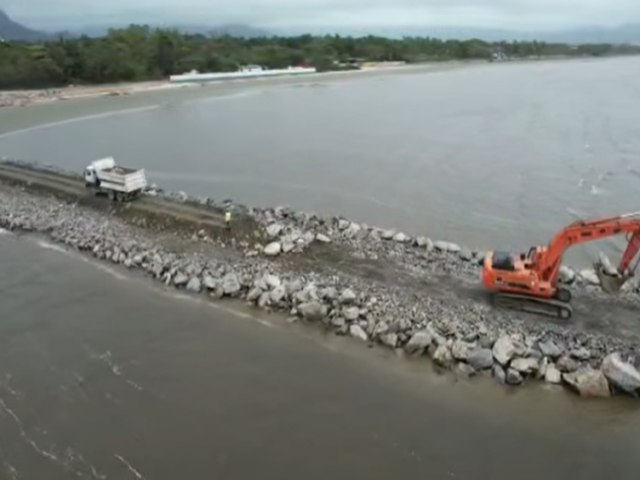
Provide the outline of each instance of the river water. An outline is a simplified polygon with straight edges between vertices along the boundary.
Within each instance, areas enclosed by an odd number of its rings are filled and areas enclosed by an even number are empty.
[[[640,57],[584,60],[418,68],[383,74],[362,74],[252,83],[246,82],[117,98],[61,103],[33,108],[0,111],[0,155],[41,161],[80,171],[91,159],[112,154],[122,163],[145,167],[153,181],[166,187],[254,205],[287,204],[304,209],[348,216],[359,220],[483,248],[504,247],[526,250],[530,244],[546,243],[553,232],[575,219],[640,210],[638,192],[640,177]]]
[[[423,362],[410,362],[343,338],[323,336],[309,327],[288,324],[274,316],[249,314],[240,307],[220,307],[156,287],[143,279],[129,277],[34,238],[0,234],[0,479],[122,479],[233,478],[324,479],[328,478],[549,479],[636,479],[640,464],[640,413],[634,400],[585,401],[543,385],[512,390],[496,386],[492,380],[455,381],[450,375],[438,376]]]

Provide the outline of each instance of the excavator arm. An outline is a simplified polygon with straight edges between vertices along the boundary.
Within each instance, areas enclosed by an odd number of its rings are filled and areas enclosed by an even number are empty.
[[[626,234],[628,242],[625,252],[618,267],[619,274],[624,277],[628,275],[631,263],[640,250],[640,212],[620,216],[587,221],[579,221],[572,224],[561,231],[553,238],[544,254],[540,255],[536,266],[541,279],[556,284],[558,273],[564,253],[572,246],[622,234]]]

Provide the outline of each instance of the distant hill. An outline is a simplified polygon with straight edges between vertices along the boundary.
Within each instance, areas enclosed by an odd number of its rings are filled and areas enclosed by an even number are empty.
[[[5,40],[20,41],[34,41],[48,38],[49,35],[43,32],[30,29],[12,20],[4,11],[0,9],[0,38]]]
[[[219,36],[228,35],[241,38],[253,38],[267,36],[271,35],[269,31],[242,24],[208,25],[186,24],[149,24],[153,28],[167,28],[174,29],[187,34],[198,34]],[[113,25],[94,26],[82,28],[66,28],[63,33],[55,35],[66,38],[77,37],[84,35],[91,37],[98,37],[105,36],[111,28],[127,28],[127,24]]]
[[[375,35],[393,38],[401,38],[405,36],[426,37],[461,40],[475,38],[487,41],[514,40],[531,41],[536,40],[548,42],[573,43],[625,43],[640,44],[640,24],[629,24],[616,27],[607,27],[589,26],[580,28],[559,30],[518,30],[448,26],[425,27],[409,26],[383,27],[345,27],[337,28],[329,26],[314,28],[312,32],[296,28],[285,28],[272,32],[278,35],[297,35],[305,33],[322,34],[334,34],[358,36]]]

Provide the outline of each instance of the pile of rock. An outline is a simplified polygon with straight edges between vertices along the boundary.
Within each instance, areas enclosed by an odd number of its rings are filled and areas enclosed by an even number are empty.
[[[0,227],[10,230],[42,232],[61,243],[105,261],[141,271],[166,285],[190,292],[214,297],[243,299],[260,308],[284,312],[294,317],[321,324],[341,335],[348,335],[360,341],[376,343],[388,348],[400,349],[413,356],[429,355],[437,365],[467,376],[489,371],[499,382],[517,386],[529,379],[542,379],[550,383],[564,383],[584,396],[604,396],[609,390],[637,394],[640,387],[640,374],[628,358],[635,345],[622,339],[616,340],[594,334],[576,333],[564,328],[525,325],[512,316],[492,313],[487,306],[470,301],[456,301],[415,294],[395,285],[376,283],[354,276],[288,270],[284,263],[260,257],[248,259],[240,251],[218,256],[165,247],[148,231],[134,227],[86,208],[66,204],[11,188],[0,190]],[[374,248],[391,258],[396,251],[411,251],[421,257],[474,265],[483,255],[447,242],[433,242],[428,239],[357,225],[344,219],[323,220],[314,216],[274,210],[267,222],[267,237],[275,240],[266,246],[263,253],[281,251],[300,251],[313,242],[352,243],[362,250]]]

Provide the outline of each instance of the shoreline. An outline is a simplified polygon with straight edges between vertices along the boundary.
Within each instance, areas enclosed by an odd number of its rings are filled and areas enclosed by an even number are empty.
[[[301,76],[264,77],[244,79],[233,79],[199,83],[170,83],[168,79],[134,82],[127,82],[112,84],[70,86],[44,89],[23,90],[0,90],[0,109],[9,108],[22,108],[61,102],[75,101],[105,97],[118,97],[164,91],[184,89],[213,88],[217,86],[239,84],[253,85],[289,83],[294,84],[302,82],[306,79],[317,80],[344,78],[356,78],[360,76],[404,72],[433,72],[451,70],[483,65],[488,66],[511,65],[550,61],[562,61],[584,59],[584,57],[543,57],[539,58],[525,58],[491,63],[487,60],[450,60],[415,63],[408,63],[404,65],[383,65],[370,66],[357,70],[340,70],[312,73]]]
[[[260,309],[288,314],[292,321],[316,324],[330,332],[415,357],[428,357],[439,368],[464,376],[488,373],[501,383],[516,385],[539,380],[554,384],[563,384],[585,396],[609,396],[611,392],[640,393],[640,374],[632,359],[640,345],[640,338],[629,334],[624,325],[598,326],[598,312],[626,308],[637,318],[638,296],[634,290],[617,299],[607,299],[588,283],[588,277],[567,270],[566,278],[578,302],[584,303],[582,320],[568,323],[492,308],[478,281],[482,253],[449,242],[409,236],[401,232],[356,223],[341,217],[322,217],[281,207],[250,209],[235,204],[236,218],[231,235],[213,221],[203,225],[190,211],[208,212],[214,219],[225,207],[204,199],[152,190],[141,200],[122,207],[86,195],[81,188],[66,191],[4,177],[0,194],[0,227],[10,231],[43,234],[55,243],[83,252],[99,261],[121,266],[193,295],[207,295],[216,301],[228,298],[244,301]],[[174,213],[162,206],[171,203]]]

